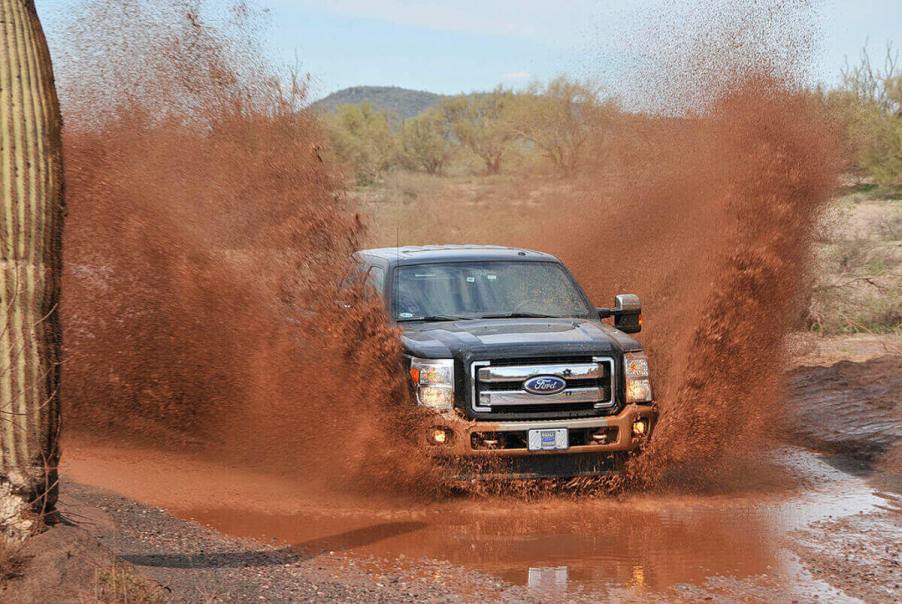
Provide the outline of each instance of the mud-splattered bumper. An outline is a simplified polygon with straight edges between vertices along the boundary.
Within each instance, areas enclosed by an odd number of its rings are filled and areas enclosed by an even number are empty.
[[[425,438],[431,443],[430,451],[437,457],[503,456],[508,457],[626,452],[636,449],[652,432],[657,418],[657,406],[632,404],[625,406],[617,415],[600,417],[558,420],[495,422],[475,421],[455,415],[438,415]],[[534,430],[551,430],[567,428],[568,448],[555,450],[529,450],[529,431]],[[443,442],[436,442],[435,431],[445,431]]]

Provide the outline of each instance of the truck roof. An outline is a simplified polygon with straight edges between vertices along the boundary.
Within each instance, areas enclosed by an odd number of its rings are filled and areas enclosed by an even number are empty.
[[[527,249],[488,245],[452,245],[409,246],[371,249],[357,251],[357,255],[376,258],[389,265],[406,265],[441,262],[506,260],[525,261],[550,261],[559,262],[558,258],[546,253]]]

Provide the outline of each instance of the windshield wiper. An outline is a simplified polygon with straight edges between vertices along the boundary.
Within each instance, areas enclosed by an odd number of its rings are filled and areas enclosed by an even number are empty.
[[[421,321],[437,322],[438,321],[447,321],[470,320],[471,317],[458,316],[452,315],[429,315],[422,317],[405,318],[397,320],[400,322]]]
[[[521,312],[515,312],[511,313],[496,313],[480,315],[478,318],[483,319],[516,318],[563,318],[563,317],[539,313]]]

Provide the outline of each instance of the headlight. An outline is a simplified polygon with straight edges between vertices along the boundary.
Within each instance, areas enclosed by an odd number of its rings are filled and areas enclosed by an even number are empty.
[[[452,359],[427,359],[411,358],[410,375],[416,387],[417,399],[419,404],[441,412],[451,411],[454,403],[454,364]]]
[[[626,397],[628,403],[646,403],[654,401],[650,381],[648,359],[644,352],[634,352],[626,353],[624,357],[624,369],[626,380]]]

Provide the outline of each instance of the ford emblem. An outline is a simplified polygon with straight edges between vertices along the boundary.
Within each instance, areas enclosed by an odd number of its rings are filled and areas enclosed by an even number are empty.
[[[564,379],[554,376],[536,376],[524,381],[523,386],[526,391],[533,394],[544,395],[556,394],[566,389],[567,384]]]

